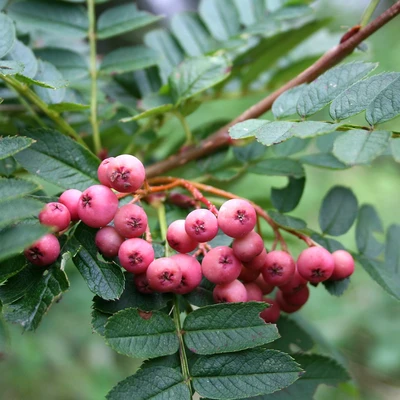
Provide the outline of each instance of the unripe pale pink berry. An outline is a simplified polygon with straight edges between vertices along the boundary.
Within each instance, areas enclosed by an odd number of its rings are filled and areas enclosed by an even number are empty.
[[[259,271],[264,267],[266,259],[267,253],[265,248],[264,247],[260,254],[255,257],[249,262],[243,263],[243,264],[246,268]]]
[[[140,274],[145,272],[149,265],[154,259],[154,250],[152,246],[147,241],[137,238],[129,239],[123,242],[120,247],[118,252],[118,256],[120,261],[121,266],[128,271],[136,274]]]
[[[154,291],[150,286],[145,272],[141,274],[135,274],[134,278],[134,282],[137,289],[140,293],[145,294],[149,294],[154,293]]]
[[[251,283],[245,283],[244,285],[246,289],[247,293],[247,301],[262,301],[263,295],[262,291],[261,290],[257,284],[253,282],[249,282]]]
[[[291,255],[284,251],[274,250],[267,254],[264,266],[262,270],[262,274],[265,281],[270,284],[276,286],[281,286],[289,282],[293,276],[295,271],[295,263]]]
[[[266,295],[270,293],[274,290],[275,287],[273,285],[266,283],[261,273],[256,279],[254,282],[259,286],[262,291],[263,295]]]
[[[276,298],[276,302],[278,303],[280,310],[286,313],[293,313],[301,309],[302,307],[302,305],[298,306],[289,304],[285,299],[283,296],[283,293],[279,290],[277,293]]]
[[[39,266],[46,266],[54,263],[57,259],[60,253],[60,245],[58,240],[53,234],[47,234],[35,242],[28,248],[24,252],[25,257],[33,264]]]
[[[300,275],[307,280],[312,283],[318,283],[329,279],[333,272],[334,268],[334,259],[329,251],[321,247],[314,246],[306,249],[302,251],[298,258],[297,263],[297,268]]]
[[[217,219],[214,214],[210,211],[206,209],[197,209],[188,214],[185,220],[185,229],[188,235],[194,240],[200,243],[208,242],[215,238],[218,232],[218,224]]]
[[[254,270],[249,269],[243,266],[242,267],[239,277],[238,278],[238,279],[245,283],[255,281],[260,274],[260,271]]]
[[[295,293],[301,290],[306,286],[308,281],[301,276],[296,269],[290,281],[284,285],[283,285],[279,287],[280,291],[281,291],[286,294],[290,294]]]
[[[236,257],[243,262],[249,262],[261,253],[264,248],[264,243],[260,235],[254,231],[252,231],[245,236],[241,238],[238,238],[233,240],[232,248]]]
[[[202,275],[201,266],[197,259],[189,255],[185,254],[176,254],[170,257],[180,267],[182,274],[182,278],[180,283],[176,289],[173,291],[178,294],[186,294],[190,292],[196,288],[200,283],[202,279]]]
[[[289,294],[282,293],[282,296],[286,303],[287,303],[294,306],[300,306],[304,305],[307,301],[310,293],[307,285],[300,290],[295,293]]]
[[[234,281],[224,284],[216,285],[213,291],[213,298],[216,303],[227,302],[231,303],[232,302],[247,302],[247,292],[245,286],[241,282],[237,280],[232,280]]]
[[[39,214],[39,220],[42,225],[49,226],[53,228],[55,232],[59,232],[65,230],[69,225],[71,221],[70,213],[68,209],[64,204],[56,202],[50,202],[52,203],[47,203],[43,209]]]
[[[242,268],[242,264],[240,262],[234,255],[232,249],[226,246],[218,246],[209,251],[204,257],[202,261],[202,271],[204,276],[211,282],[217,284],[222,284],[231,282],[238,278]]]
[[[128,238],[136,238],[141,236],[146,230],[148,222],[147,216],[145,212],[142,208],[137,205],[133,204],[127,204],[118,209],[114,217],[114,224],[115,228],[121,236]]]
[[[278,302],[272,299],[268,298],[264,299],[264,303],[265,302],[271,305],[271,306],[260,313],[260,317],[267,323],[275,323],[279,320],[280,314],[280,308]]]
[[[93,185],[83,192],[80,198],[78,206],[78,214],[80,219],[87,225],[91,227],[98,228],[105,226],[110,222],[111,222],[118,208],[118,199],[111,189],[102,185]]]
[[[111,187],[120,192],[126,193],[130,193],[134,192],[142,186],[145,178],[145,170],[141,161],[132,155],[124,154],[115,158],[108,163],[107,174],[108,178],[111,184]]]
[[[147,269],[146,274],[150,287],[154,290],[160,292],[171,292],[175,290],[180,285],[182,278],[182,272],[180,268],[176,262],[170,257],[163,257],[155,260],[151,263]]]
[[[353,274],[355,266],[354,264],[354,260],[351,254],[344,250],[338,250],[334,252],[333,251],[332,256],[334,260],[334,270],[329,280],[339,280],[344,279],[348,277]]]
[[[185,229],[185,220],[176,220],[170,224],[167,230],[167,234],[166,236],[169,246],[180,253],[188,253],[194,250],[198,246],[198,242],[192,239],[187,233]]]
[[[114,160],[114,157],[111,157],[104,159],[100,164],[97,172],[98,178],[101,184],[108,187],[111,187],[111,182],[108,176],[108,167],[111,161]]]
[[[60,197],[59,198],[59,202],[65,205],[68,209],[70,213],[71,219],[72,221],[76,221],[79,220],[78,210],[78,206],[80,198],[82,193],[80,190],[74,189],[69,189],[62,193]]]
[[[95,239],[95,243],[101,254],[102,254],[106,257],[117,257],[118,253],[120,247],[124,241],[124,238],[118,233],[114,227],[110,226],[107,226],[100,229],[96,234]]]
[[[218,215],[218,224],[221,230],[227,235],[233,238],[239,238],[245,236],[253,230],[256,224],[256,213],[254,207],[247,201],[240,199],[232,199],[225,202],[220,208]]]

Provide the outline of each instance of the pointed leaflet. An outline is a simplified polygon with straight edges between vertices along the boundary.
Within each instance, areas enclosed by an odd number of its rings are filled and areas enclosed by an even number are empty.
[[[391,133],[387,131],[371,131],[371,132],[363,130],[351,130],[337,137],[334,143],[333,154],[341,161],[348,165],[367,164],[371,162],[385,151],[389,144]]]
[[[291,130],[295,123],[284,121],[275,121],[273,122],[267,123],[256,130],[255,134],[257,141],[267,146],[274,144],[279,143],[286,140],[294,135]]]
[[[295,230],[303,230],[307,228],[307,224],[302,220],[298,218],[287,215],[279,214],[281,213],[271,210],[269,211],[268,212],[269,216],[280,226]]]
[[[73,262],[86,282],[90,290],[105,300],[112,300],[120,297],[123,291],[125,283],[125,279],[120,267],[116,264],[112,262],[105,262],[99,260],[98,250],[95,244],[95,235],[98,230],[87,227],[82,222],[75,231],[74,235],[70,241],[68,247],[73,255]]]
[[[16,36],[14,24],[12,20],[8,16],[3,13],[0,13],[0,58],[3,58],[12,48],[16,40]]]
[[[62,86],[67,86],[63,83],[63,76],[54,65],[44,61],[39,60],[38,65],[38,70],[36,75],[34,79],[39,82],[46,82],[47,80],[51,82],[56,82],[58,89],[48,89],[38,85],[34,88],[39,97],[45,102],[49,104],[53,104],[60,103],[64,99],[66,92],[65,88]]]
[[[108,319],[105,329],[105,337],[108,344],[118,353],[137,358],[153,358],[173,354],[177,352],[179,348],[179,342],[172,319],[165,313],[158,311],[145,312],[135,308],[128,308],[117,313]]]
[[[347,232],[353,224],[357,216],[358,208],[358,203],[356,197],[350,189],[340,186],[335,186],[325,196],[322,203],[319,214],[319,222],[322,232],[334,236],[338,236]]]
[[[0,160],[4,159],[21,151],[27,148],[32,145],[36,141],[31,138],[22,136],[9,136],[5,137],[0,137]]]
[[[16,40],[15,44],[9,53],[8,53],[6,58],[12,60],[19,62],[23,64],[24,68],[22,72],[21,71],[22,75],[26,76],[30,78],[34,78],[37,72],[38,68],[38,63],[35,56],[30,48],[28,47],[20,41]]]
[[[344,64],[329,70],[319,77],[305,88],[300,97],[297,106],[297,112],[299,115],[304,117],[313,114],[321,109],[331,102],[336,97],[352,84],[361,79],[376,68],[377,64],[358,62],[354,62],[352,63]]]
[[[264,156],[267,150],[266,147],[255,141],[254,141],[246,145],[238,147],[236,146],[233,147],[233,152],[235,159],[244,164],[250,163],[260,159]]]
[[[260,318],[260,313],[268,306],[265,304],[251,302],[250,303],[220,304],[203,307],[194,311],[187,316],[184,322],[183,329],[185,331],[184,340],[186,345],[192,353],[201,354],[209,354],[233,352],[262,345],[277,339],[279,335],[275,325],[267,324]]]
[[[260,128],[264,126],[269,123],[269,121],[260,119],[249,119],[242,122],[236,124],[229,128],[229,133],[232,139],[243,139],[255,136]]]
[[[271,393],[284,388],[290,385],[298,379],[301,372],[301,369],[295,361],[288,355],[274,350],[254,349],[230,354],[203,356],[195,357],[190,366],[190,370],[194,389],[203,397],[208,397],[216,399],[237,399]]]
[[[138,400],[162,399],[191,400],[191,395],[188,387],[184,382],[181,373],[172,368],[164,367],[152,367],[141,370],[135,374],[118,383],[106,396],[108,400],[130,400],[134,398]]]
[[[0,203],[1,210],[0,217],[0,227],[18,222],[31,217],[36,217],[43,208],[43,203],[34,199],[30,198],[19,198],[17,199],[7,200]]]
[[[274,115],[277,119],[290,116],[296,114],[296,109],[298,101],[303,91],[307,84],[302,84],[286,91],[281,94],[274,102],[272,106],[272,111]]]
[[[150,24],[162,18],[161,16],[156,16],[142,10],[138,10],[135,4],[123,4],[112,8],[110,8],[103,12],[98,19],[97,26],[97,36],[99,39],[103,39],[119,35],[139,28]]]
[[[6,76],[20,74],[24,69],[24,67],[22,63],[16,61],[0,60],[0,75]]]
[[[346,169],[350,167],[340,161],[331,153],[318,153],[316,154],[310,154],[300,157],[299,160],[302,163],[321,168],[334,169]]]
[[[263,18],[266,12],[265,4],[264,0],[233,0],[237,9],[239,13],[241,22],[246,26],[250,26],[254,24],[258,21]]]
[[[25,330],[35,330],[40,323],[44,315],[48,310],[54,301],[61,293],[69,289],[69,283],[66,274],[57,266],[55,265],[48,270],[43,275],[39,282],[28,291],[25,296],[9,305],[7,307],[5,311],[5,317],[8,321],[21,324]]]
[[[262,160],[252,165],[248,168],[248,172],[262,175],[281,176],[290,176],[294,178],[300,178],[304,176],[304,170],[302,165],[297,161],[293,159],[287,158],[271,158],[264,160]]]
[[[286,157],[295,154],[304,150],[308,147],[311,141],[311,139],[300,139],[296,137],[291,137],[290,139],[284,142],[274,145],[272,149],[274,153],[278,156],[282,157]]]
[[[25,268],[27,264],[27,262],[26,258],[22,255],[17,256],[9,259],[0,263],[0,283],[3,282],[13,276],[17,274]],[[2,300],[2,296],[1,294],[3,287],[0,286],[0,300]]]
[[[304,189],[305,183],[305,178],[296,179],[291,177],[289,177],[288,185],[282,189],[274,188],[271,189],[271,201],[274,207],[279,211],[283,213],[292,211],[298,204],[301,198]]]
[[[22,166],[30,172],[64,189],[76,188],[74,189],[84,190],[90,186],[98,183],[97,176],[97,170],[99,163],[98,158],[92,153],[81,145],[69,138],[54,130],[41,128],[28,130],[23,133],[37,141],[31,147],[17,154],[15,157]]]
[[[373,101],[378,94],[388,86],[396,79],[400,76],[400,73],[396,73],[385,73],[373,76],[358,82],[348,88],[342,93],[331,103],[330,112],[331,117],[335,120],[342,120],[359,113],[366,109]]]
[[[230,72],[230,63],[228,59],[222,56],[215,56],[211,57],[203,57],[188,59],[178,66],[171,75],[169,81],[172,94],[176,104],[179,104],[201,92],[214,86],[226,78]]]
[[[400,235],[400,225],[393,224],[388,228],[386,237],[385,260],[385,266],[390,270],[399,275],[398,278],[400,281],[400,248],[398,242]]]

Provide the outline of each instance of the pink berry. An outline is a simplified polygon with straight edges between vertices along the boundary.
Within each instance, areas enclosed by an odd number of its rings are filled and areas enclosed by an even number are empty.
[[[275,287],[273,285],[266,283],[261,273],[256,279],[255,282],[260,288],[262,291],[263,295],[266,295],[270,293],[274,290]]]
[[[198,242],[194,240],[186,233],[185,226],[185,220],[176,220],[170,224],[167,230],[167,241],[171,248],[181,253],[188,253],[194,250],[198,246]]]
[[[353,258],[351,254],[344,250],[338,250],[334,252],[333,251],[332,256],[334,260],[334,270],[329,280],[339,280],[344,279],[348,277],[353,274],[355,267]]]
[[[163,257],[155,260],[150,264],[146,272],[146,275],[149,282],[150,287],[154,290],[160,292],[171,292],[177,289],[181,282],[182,278],[182,272],[178,264],[170,257]]]
[[[234,239],[232,247],[234,253],[237,258],[243,262],[249,262],[261,253],[264,248],[264,243],[260,235],[254,231],[252,231],[245,236],[241,238]]]
[[[118,199],[111,189],[102,185],[93,185],[83,192],[80,198],[78,206],[78,214],[80,219],[87,225],[91,227],[98,228],[105,226],[110,222],[111,222],[118,208]]]
[[[270,304],[271,306],[260,313],[260,317],[267,323],[276,323],[278,320],[280,316],[280,308],[278,302],[272,299],[268,298],[267,298],[263,300],[265,301],[263,302]]]
[[[300,275],[305,279],[312,283],[318,283],[329,279],[333,272],[334,268],[334,259],[329,251],[321,247],[314,246],[306,249],[301,252],[298,258],[297,263],[297,268]]]
[[[204,257],[202,261],[202,271],[204,276],[213,283],[218,284],[222,284],[231,282],[238,278],[242,268],[242,264],[240,262],[234,255],[232,249],[226,246],[218,246],[209,251]]]
[[[309,289],[307,285],[300,290],[295,293],[289,294],[282,293],[282,296],[286,303],[287,303],[294,306],[300,306],[304,305],[307,301],[309,297]]]
[[[124,238],[118,233],[114,227],[110,226],[107,226],[100,229],[96,234],[95,239],[95,243],[101,254],[102,254],[106,257],[117,257],[118,253],[120,247],[124,241]]]
[[[64,204],[56,202],[52,202],[46,204],[44,208],[39,214],[39,220],[42,225],[49,226],[53,228],[55,232],[59,232],[65,230],[69,225],[71,221],[70,213],[68,209]]]
[[[180,294],[185,294],[190,292],[196,288],[201,283],[202,277],[201,266],[197,259],[193,257],[186,254],[176,254],[170,257],[180,268],[182,273],[182,277],[181,281],[179,285],[174,291],[175,293]]]
[[[218,223],[217,219],[214,214],[210,211],[206,209],[197,209],[188,214],[185,221],[185,228],[188,235],[194,240],[200,243],[208,242],[215,238],[218,232]]]
[[[154,259],[154,250],[152,246],[147,241],[137,238],[129,239],[123,242],[120,247],[118,252],[118,256],[120,261],[121,266],[128,271],[135,274],[139,274],[144,273],[147,269],[149,265]]]
[[[233,199],[225,202],[220,208],[218,215],[218,223],[221,230],[227,235],[233,238],[239,238],[245,236],[253,230],[256,224],[256,213],[254,207],[247,201],[240,199]]]
[[[284,285],[283,285],[279,287],[280,291],[281,291],[286,294],[290,294],[295,293],[301,290],[306,286],[308,281],[301,276],[296,269],[290,281]]]
[[[275,250],[267,254],[264,266],[262,270],[262,274],[266,282],[272,285],[276,286],[280,286],[285,284],[289,282],[293,276],[295,269],[295,263],[291,255],[284,251]]]
[[[114,157],[111,157],[104,159],[99,166],[97,172],[98,178],[101,184],[108,187],[111,187],[111,182],[108,176],[108,167],[111,161],[114,160]]]
[[[280,310],[285,312],[286,313],[293,313],[301,309],[302,307],[302,305],[298,306],[296,305],[292,305],[287,302],[283,296],[283,293],[279,290],[277,293],[276,297],[276,301],[278,304],[280,308]]]
[[[74,189],[69,189],[62,193],[62,194],[59,198],[59,202],[65,205],[68,209],[70,213],[71,219],[72,221],[76,221],[79,220],[78,210],[78,206],[80,198],[82,193],[80,190]]]
[[[54,263],[57,259],[60,253],[60,245],[58,240],[53,234],[47,234],[35,242],[27,249],[24,252],[25,257],[33,264],[39,266],[46,266]]]
[[[255,257],[249,262],[243,263],[243,264],[246,268],[259,271],[264,267],[266,259],[267,253],[264,247],[260,254]]]
[[[244,285],[246,289],[247,293],[247,301],[262,301],[263,295],[263,294],[261,290],[257,284],[253,282],[249,282],[251,283],[245,283]]]
[[[142,186],[145,178],[145,170],[141,161],[132,155],[124,154],[112,159],[108,165],[107,171],[107,175],[111,185],[111,187],[120,192],[126,193],[130,193],[134,192]]]
[[[213,291],[213,298],[216,303],[227,302],[231,303],[232,302],[247,302],[247,292],[245,286],[241,282],[237,280],[232,280],[234,281],[224,284],[220,284],[216,285]]]
[[[151,289],[145,272],[141,274],[135,274],[134,278],[134,282],[137,289],[140,293],[145,294],[149,294],[154,293],[153,289]]]
[[[148,223],[147,215],[143,209],[137,205],[133,204],[127,204],[118,209],[114,217],[114,224],[115,228],[121,236],[128,238],[136,238],[141,236],[146,230]]]
[[[250,282],[255,281],[260,274],[260,271],[254,270],[249,269],[243,266],[242,267],[239,277],[237,278],[243,282]]]

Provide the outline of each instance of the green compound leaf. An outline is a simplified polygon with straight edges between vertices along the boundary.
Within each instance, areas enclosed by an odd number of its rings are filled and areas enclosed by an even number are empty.
[[[359,113],[365,110],[374,100],[378,94],[400,76],[400,73],[385,73],[373,76],[369,78],[360,81],[349,87],[332,102],[330,108],[330,115],[335,120],[342,120]]]
[[[99,159],[85,148],[71,139],[54,130],[41,128],[27,130],[23,132],[36,141],[31,147],[15,155],[18,162],[28,171],[64,189],[76,188],[74,189],[84,190],[90,186],[98,184],[97,175],[97,169],[99,165]]]
[[[320,209],[319,218],[319,222],[322,232],[334,236],[339,236],[347,232],[353,224],[357,216],[358,210],[358,204],[357,199],[350,189],[340,186],[335,186],[328,192],[324,198]]]
[[[0,13],[0,58],[3,58],[12,48],[15,42],[16,38],[16,34],[14,24],[12,20],[8,16],[3,13]]]
[[[299,99],[303,91],[307,85],[306,84],[302,84],[286,91],[279,96],[274,102],[272,106],[272,111],[276,119],[287,117],[293,115],[297,113],[296,107]]]
[[[14,257],[0,263],[0,283],[5,281],[13,276],[17,274],[21,271],[27,266],[27,260],[23,255],[19,255]],[[6,286],[0,286],[0,300],[4,302],[2,298],[2,291]]]
[[[187,316],[184,322],[183,329],[185,331],[184,340],[186,345],[193,353],[206,355],[211,354],[233,352],[242,350],[262,345],[278,339],[279,335],[275,325],[267,324],[260,318],[260,314],[267,306],[266,304],[251,302],[249,303],[223,304],[218,304],[201,308],[194,311]]]
[[[181,373],[172,368],[164,367],[153,367],[146,368],[118,383],[106,396],[108,400],[129,400],[133,399],[138,400],[162,399],[191,400],[191,395],[188,387],[184,382]]]
[[[264,160],[262,160],[252,165],[248,168],[248,172],[262,175],[279,176],[287,176],[295,178],[301,178],[305,175],[304,173],[304,169],[301,163],[293,159],[289,158],[271,158]]]
[[[231,354],[204,356],[197,356],[190,367],[194,389],[203,397],[207,397],[215,399],[237,399],[265,394],[269,394],[286,387],[290,385],[298,379],[302,370],[294,360],[288,355],[274,350],[255,349]]]
[[[214,56],[212,57],[200,57],[186,60],[174,70],[170,77],[169,81],[173,97],[177,105],[209,88],[214,86],[225,79],[229,75],[231,64],[228,59],[222,56]]]
[[[295,124],[291,130],[292,135],[302,139],[314,137],[324,135],[336,131],[342,124],[332,124],[323,122],[313,121],[303,121]]]
[[[331,153],[318,153],[316,154],[310,154],[300,157],[299,160],[302,163],[321,168],[334,169],[346,169],[350,167],[340,161]]]
[[[377,64],[358,62],[354,62],[352,63],[344,64],[329,70],[319,77],[305,88],[300,97],[297,106],[297,112],[300,116],[305,117],[315,113],[327,105],[352,84],[361,79],[377,67]]]
[[[289,216],[288,215],[284,215],[272,210],[269,210],[268,213],[271,218],[279,225],[290,229],[299,230],[303,230],[307,228],[306,222],[298,218]]]
[[[73,255],[73,262],[81,274],[91,291],[105,300],[112,300],[120,297],[123,291],[125,283],[125,279],[120,267],[116,264],[112,262],[104,262],[99,260],[97,248],[95,244],[95,235],[98,230],[87,227],[82,222],[77,228],[73,237],[68,244]]]
[[[26,292],[25,296],[9,305],[7,307],[5,311],[5,317],[8,321],[21,324],[25,330],[35,330],[40,323],[43,317],[54,301],[61,293],[69,289],[69,282],[65,273],[59,267],[55,265],[44,273],[40,280]]]
[[[56,36],[61,36],[79,38],[83,38],[87,35],[88,29],[88,22],[85,9],[80,6],[58,2],[39,2],[31,0],[29,1],[13,2],[8,8],[9,15],[26,31],[26,29],[44,31]]]
[[[304,190],[305,184],[306,179],[304,177],[299,179],[289,177],[288,185],[282,189],[274,188],[271,189],[271,200],[272,204],[278,211],[282,213],[289,212],[296,208],[302,196]]]
[[[400,225],[394,224],[388,228],[386,236],[385,259],[385,267],[397,274],[400,274],[400,248],[398,244],[398,239],[400,236]]]
[[[154,50],[143,46],[133,46],[129,47],[122,47],[107,54],[104,58],[101,64],[100,72],[107,74],[119,74],[127,72],[135,71],[157,65],[159,56]]]
[[[373,131],[369,132],[364,130],[351,130],[339,136],[334,143],[333,154],[341,161],[348,165],[369,164],[386,150],[389,144],[391,133],[387,131]]]
[[[270,122],[266,120],[256,119],[248,119],[248,120],[238,123],[233,126],[229,128],[229,133],[232,139],[243,139],[256,136],[257,133],[260,128],[269,123]]]
[[[266,124],[258,128],[255,134],[257,141],[267,146],[268,146],[282,142],[288,139],[294,135],[291,130],[295,123],[284,121],[274,121]]]
[[[8,136],[6,137],[0,137],[0,160],[7,158],[27,148],[32,145],[36,141],[31,138],[22,136]]]
[[[32,50],[20,41],[16,40],[14,45],[10,52],[8,53],[6,58],[23,64],[24,68],[21,74],[29,78],[34,78],[37,72],[38,68],[38,62]]]
[[[162,18],[161,16],[156,16],[144,11],[138,10],[135,4],[124,4],[108,9],[102,13],[98,19],[97,26],[97,37],[100,39],[110,38],[139,28],[150,24]]]
[[[1,210],[0,217],[0,228],[5,226],[11,224],[27,219],[31,217],[36,217],[43,208],[43,203],[34,199],[30,198],[20,198],[16,199],[2,201],[0,203]]]
[[[135,308],[130,308],[121,311],[109,318],[105,328],[105,337],[108,344],[118,353],[137,358],[152,358],[159,357],[176,353],[179,348],[179,342],[172,319],[165,313],[158,311],[145,312]]]

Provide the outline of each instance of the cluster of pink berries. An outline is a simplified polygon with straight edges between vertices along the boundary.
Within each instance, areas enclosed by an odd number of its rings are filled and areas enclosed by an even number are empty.
[[[267,254],[262,237],[254,230],[257,219],[256,211],[250,203],[242,199],[232,199],[225,202],[218,211],[198,208],[188,214],[186,218],[172,222],[167,229],[166,239],[169,245],[177,254],[156,259],[153,246],[143,238],[148,228],[148,218],[143,208],[135,204],[127,204],[119,207],[118,198],[113,190],[124,193],[133,193],[141,187],[145,178],[145,171],[142,162],[130,155],[123,155],[105,160],[99,165],[98,174],[101,185],[94,185],[82,192],[71,188],[60,195],[59,202],[48,203],[39,215],[40,222],[53,228],[56,234],[65,231],[72,221],[81,221],[92,228],[100,228],[94,240],[100,252],[107,257],[118,257],[122,267],[133,274],[136,287],[141,293],[168,292],[187,294],[198,287],[203,276],[216,285],[213,292],[214,301],[221,302],[265,301],[273,305],[260,314],[268,322],[277,322],[281,310],[287,313],[295,312],[305,304],[309,296],[308,282],[315,284],[328,280],[342,280],[354,272],[354,260],[348,252],[341,250],[331,253],[324,248],[315,246],[308,248],[301,253],[296,264],[289,252],[274,250]],[[60,247],[57,237],[52,234],[47,234],[25,251],[25,255],[33,264],[44,266],[53,263],[59,255]],[[220,246],[212,248],[206,244],[216,237],[219,230],[233,239],[232,246]],[[200,264],[195,255],[190,255],[200,245],[205,255]],[[278,289],[275,299],[263,298],[276,288]]]

